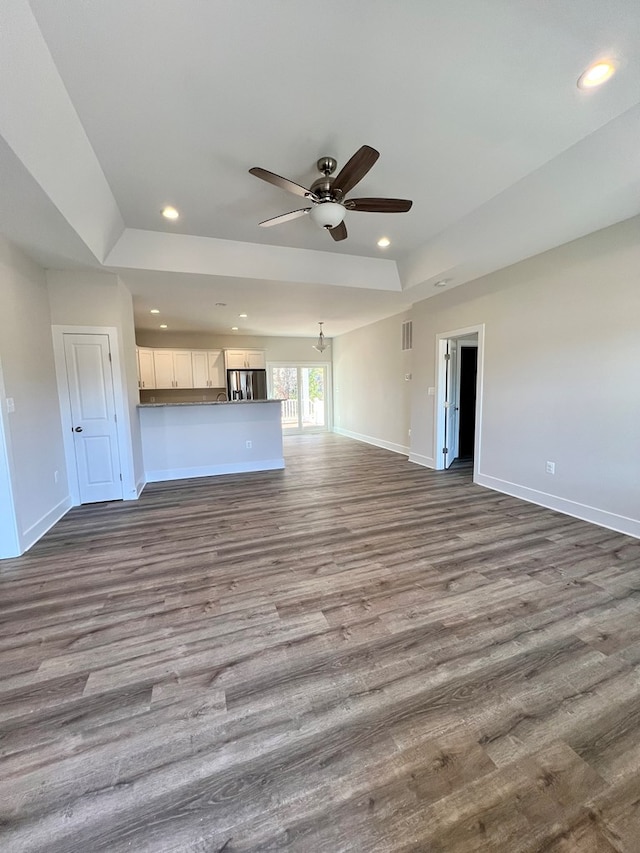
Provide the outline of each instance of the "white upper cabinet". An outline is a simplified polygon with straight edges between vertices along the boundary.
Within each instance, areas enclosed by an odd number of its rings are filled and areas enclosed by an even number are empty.
[[[138,384],[140,389],[153,389],[156,387],[155,382],[155,374],[154,367],[153,350],[145,348],[137,348],[138,378]]]
[[[137,347],[138,383],[140,389],[203,388],[226,389],[226,366],[242,369],[264,368],[265,364],[264,352],[251,350],[234,351],[210,350],[193,351],[189,350],[156,349]],[[231,366],[228,362],[228,353],[235,353],[236,357]]]
[[[153,353],[156,387],[157,389],[174,388],[173,354],[172,350],[154,350]]]
[[[225,384],[224,367],[222,351],[219,350],[215,351],[192,351],[193,388],[224,388]]]
[[[193,388],[193,381],[192,364],[191,351],[185,350],[177,350],[173,352],[175,387],[180,388]]]
[[[209,387],[208,353],[205,351],[192,351],[193,386],[195,388],[205,388]]]
[[[225,361],[227,369],[264,369],[266,365],[265,354],[263,350],[225,350]]]
[[[208,357],[209,378],[210,380],[210,387],[226,388],[226,378],[224,364],[224,359],[222,351],[210,351],[207,353]]]
[[[180,350],[174,351],[166,349],[153,350],[156,389],[175,388],[193,388],[193,381],[191,351],[187,350]]]

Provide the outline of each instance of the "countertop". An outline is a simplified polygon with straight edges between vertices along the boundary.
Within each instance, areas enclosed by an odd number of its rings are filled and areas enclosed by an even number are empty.
[[[165,407],[186,406],[217,406],[240,405],[266,403],[281,403],[280,399],[268,399],[266,400],[260,400],[206,401],[184,402],[175,402],[141,403],[137,404],[137,408]]]

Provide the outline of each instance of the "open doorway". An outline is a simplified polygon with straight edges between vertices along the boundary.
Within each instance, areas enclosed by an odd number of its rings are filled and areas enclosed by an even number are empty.
[[[437,379],[435,425],[436,446],[434,450],[435,467],[439,470],[448,469],[455,460],[473,465],[474,477],[479,469],[482,377],[484,326],[476,326],[437,335]]]

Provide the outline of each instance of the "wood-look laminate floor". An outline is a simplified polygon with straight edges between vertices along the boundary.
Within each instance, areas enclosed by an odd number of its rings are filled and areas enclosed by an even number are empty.
[[[27,556],[0,564],[0,751],[0,849],[6,853],[134,853],[274,851],[369,851],[611,853],[640,852],[640,542],[472,485],[468,465],[441,474],[411,465],[400,456],[333,435],[286,439],[287,471],[149,485],[139,501],[74,508]]]

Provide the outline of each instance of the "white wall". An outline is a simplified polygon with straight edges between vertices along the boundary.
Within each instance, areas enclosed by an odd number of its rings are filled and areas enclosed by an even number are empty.
[[[10,447],[9,416],[5,402],[6,396],[1,360],[0,363],[0,559],[20,555],[20,543],[18,532],[12,481],[13,474]]]
[[[137,407],[139,401],[136,348],[133,308],[133,303],[131,294],[122,281],[118,278],[117,289],[118,320],[120,355],[120,364],[124,374],[124,380],[126,387],[126,402],[128,410],[128,419],[127,428],[130,440],[127,449],[128,460],[137,494],[141,491],[145,481],[140,424]]]
[[[86,270],[47,270],[47,279],[51,312],[51,321],[53,325],[102,326],[117,326],[120,319],[120,308],[117,296],[118,278],[115,274]]]
[[[596,233],[420,303],[413,310],[414,329],[412,423],[412,452],[427,457],[435,457],[433,399],[426,392],[436,382],[435,335],[478,324],[485,324],[484,390],[478,482],[640,537],[640,279],[640,217]],[[555,477],[544,473],[547,459],[556,463]]]
[[[0,557],[14,556],[26,550],[63,515],[70,506],[51,338],[50,317],[45,272],[0,235],[0,360],[2,364],[2,433],[4,445],[0,453],[5,458],[0,476],[3,515],[9,513],[0,527]],[[15,412],[7,412],[6,397],[14,399]],[[16,535],[11,535],[12,525]]]
[[[403,453],[409,453],[410,404],[412,380],[406,380],[404,376],[412,371],[411,352],[401,350],[401,331],[403,321],[411,316],[407,311],[333,339],[334,431]]]

